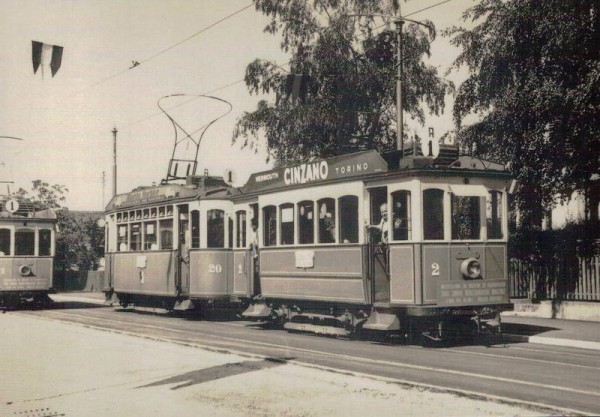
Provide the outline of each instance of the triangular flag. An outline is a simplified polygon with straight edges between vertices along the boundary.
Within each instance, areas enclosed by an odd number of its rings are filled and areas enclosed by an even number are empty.
[[[40,65],[50,67],[52,76],[54,76],[60,68],[62,59],[63,47],[59,46],[46,44],[32,40],[32,59],[34,74],[36,73]]]

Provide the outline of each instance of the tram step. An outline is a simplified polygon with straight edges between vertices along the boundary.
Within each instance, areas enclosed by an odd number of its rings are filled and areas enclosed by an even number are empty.
[[[350,331],[340,327],[325,326],[303,323],[285,322],[284,327],[286,330],[303,332],[307,332],[324,335],[341,336],[346,336],[350,335]]]
[[[372,330],[387,331],[392,331],[400,329],[400,322],[398,317],[394,314],[384,313],[379,313],[375,309],[369,317],[367,321],[363,326],[363,328]]]

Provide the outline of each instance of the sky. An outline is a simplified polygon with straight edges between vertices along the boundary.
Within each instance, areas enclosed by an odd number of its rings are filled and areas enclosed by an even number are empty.
[[[261,97],[250,94],[242,81],[247,64],[257,58],[272,60],[284,66],[290,58],[279,49],[279,37],[262,32],[269,20],[251,6],[216,25],[210,26],[252,3],[246,0],[0,0],[0,136],[21,137],[22,141],[0,138],[0,181],[13,183],[0,183],[0,195],[21,187],[30,190],[32,180],[41,179],[51,184],[61,184],[69,189],[65,206],[72,210],[102,210],[112,196],[113,180],[113,129],[117,128],[117,193],[125,193],[138,186],[158,183],[165,177],[174,142],[174,127],[156,105],[161,97],[177,94],[199,95],[208,93],[230,103],[233,109],[206,131],[200,146],[198,175],[207,169],[211,175],[222,175],[228,168],[234,172],[235,185],[243,185],[251,173],[269,169],[264,146],[255,151],[230,143],[235,122],[246,111],[252,111]],[[431,19],[439,32],[446,27],[461,24],[459,17],[473,0],[450,0],[436,6],[441,0],[410,0],[402,3],[402,15],[435,6],[410,17],[416,20]],[[192,131],[229,108],[221,102],[199,99],[177,108],[182,127]],[[47,70],[32,72],[32,40],[64,47],[61,67],[54,77]],[[443,74],[459,51],[450,46],[448,39],[438,36],[433,43],[431,63]],[[429,117],[422,131],[434,126],[437,137],[452,128],[450,102],[443,117]],[[163,101],[166,106],[182,102],[173,98]],[[448,78],[460,83],[461,74],[453,74]],[[141,63],[131,69],[133,60]]]

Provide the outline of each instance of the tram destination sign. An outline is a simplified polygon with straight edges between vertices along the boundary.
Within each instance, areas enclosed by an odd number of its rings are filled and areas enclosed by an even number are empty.
[[[314,161],[280,168],[251,175],[245,187],[245,192],[274,189],[307,184],[314,184],[384,172],[388,170],[387,164],[376,151],[367,151],[327,159]]]

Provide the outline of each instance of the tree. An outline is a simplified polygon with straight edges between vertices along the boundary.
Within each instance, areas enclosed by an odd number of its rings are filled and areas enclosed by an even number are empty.
[[[541,206],[549,207],[557,197],[567,200],[575,190],[588,191],[594,178],[600,174],[600,55],[598,47],[600,40],[600,8],[596,0],[482,0],[478,4],[466,11],[462,19],[474,22],[473,29],[453,28],[448,31],[454,45],[463,49],[454,63],[455,69],[465,65],[469,70],[469,77],[458,90],[454,108],[454,118],[460,129],[459,140],[464,147],[484,157],[507,163],[517,178],[524,186],[516,201],[533,228],[541,226]],[[462,126],[463,120],[473,113],[481,118],[471,125]]]
[[[395,11],[384,8],[388,1],[334,0],[255,0],[256,9],[272,19],[265,29],[268,33],[281,35],[281,49],[292,54],[289,72],[276,63],[258,59],[247,66],[245,81],[252,94],[274,94],[275,101],[261,100],[254,111],[244,113],[237,123],[233,135],[233,142],[242,141],[242,147],[253,147],[265,137],[269,156],[279,163],[331,156],[357,149],[376,149],[382,151],[394,149],[396,142],[396,57],[396,34],[389,26],[378,32],[375,15],[387,15],[385,21],[388,25]],[[439,77],[435,68],[424,64],[423,59],[430,55],[430,36],[418,25],[405,25],[404,41],[403,109],[413,118],[423,123],[425,116],[422,104],[426,105],[430,111],[439,114],[444,108],[444,98],[453,86]]]

